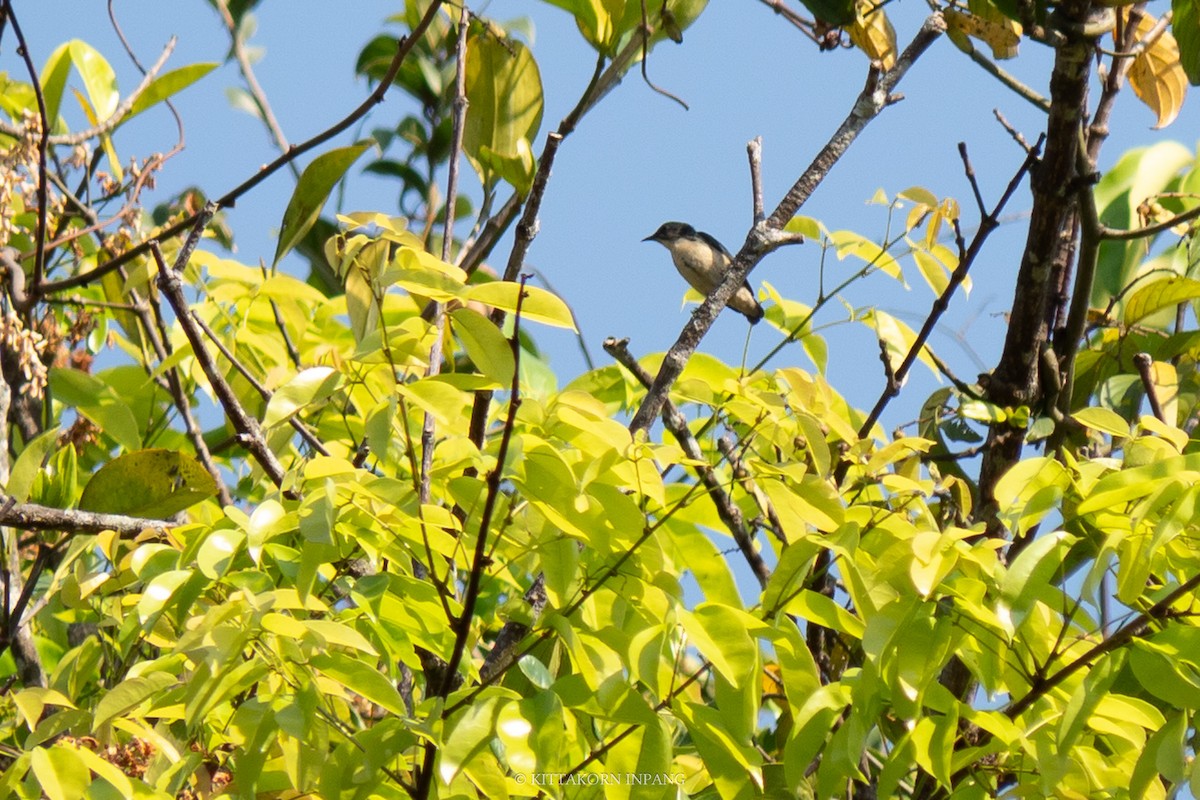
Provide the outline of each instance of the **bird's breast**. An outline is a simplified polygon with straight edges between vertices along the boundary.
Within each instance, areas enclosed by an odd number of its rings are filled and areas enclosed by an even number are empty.
[[[691,286],[701,293],[707,295],[721,282],[727,263],[722,254],[699,242],[679,241],[672,249],[673,262],[679,272]]]

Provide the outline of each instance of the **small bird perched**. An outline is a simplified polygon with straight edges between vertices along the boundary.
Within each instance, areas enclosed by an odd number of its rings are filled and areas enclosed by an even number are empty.
[[[642,241],[657,241],[670,251],[676,269],[694,289],[707,297],[720,285],[734,258],[719,241],[707,233],[697,231],[690,225],[679,222],[666,222],[660,226],[656,232]],[[747,281],[733,293],[727,305],[746,316],[752,325],[759,322],[765,313],[756,299]]]

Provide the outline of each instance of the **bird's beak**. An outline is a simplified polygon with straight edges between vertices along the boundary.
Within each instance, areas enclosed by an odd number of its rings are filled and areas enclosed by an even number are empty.
[[[655,234],[650,236],[646,237],[642,240],[643,242],[648,241],[658,241]]]

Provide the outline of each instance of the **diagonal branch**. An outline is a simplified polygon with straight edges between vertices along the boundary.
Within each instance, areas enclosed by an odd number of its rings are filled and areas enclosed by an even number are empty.
[[[149,246],[158,267],[157,285],[174,311],[176,318],[192,347],[193,354],[213,389],[226,414],[238,433],[238,438],[258,463],[275,486],[282,487],[285,471],[272,450],[268,446],[258,421],[247,413],[208,351],[201,332],[189,313],[178,272],[185,266],[195,245],[216,208],[215,203],[209,203],[201,213],[198,221],[178,257],[174,269],[167,265],[156,240],[151,240]]]
[[[664,425],[677,441],[689,459],[700,462],[695,468],[697,474],[717,508],[718,514],[734,539],[740,551],[761,585],[765,588],[772,572],[754,546],[754,537],[747,528],[741,511],[733,501],[713,467],[706,459],[683,414],[668,400],[663,404],[662,417]],[[624,367],[645,387],[650,387],[653,378],[627,349],[628,339],[617,340],[610,337],[603,344],[605,351]]]
[[[892,69],[880,76],[877,66],[872,67],[867,83],[844,122],[788,192],[765,222],[754,226],[726,274],[725,280],[696,310],[665,357],[653,385],[629,426],[631,431],[647,430],[658,415],[669,390],[729,299],[763,257],[784,242],[784,227],[816,189],[867,124],[898,99],[892,92],[916,60],[946,29],[941,14],[935,13],[928,18]]]

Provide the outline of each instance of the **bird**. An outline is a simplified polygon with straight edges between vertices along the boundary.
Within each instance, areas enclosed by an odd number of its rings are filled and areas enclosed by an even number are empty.
[[[716,238],[685,223],[670,221],[662,224],[654,233],[642,240],[658,242],[668,249],[677,270],[694,289],[706,296],[710,295],[721,283],[733,260],[731,254]],[[752,325],[757,323],[764,317],[764,311],[756,299],[748,282],[744,282],[729,299],[728,306],[747,317]]]

